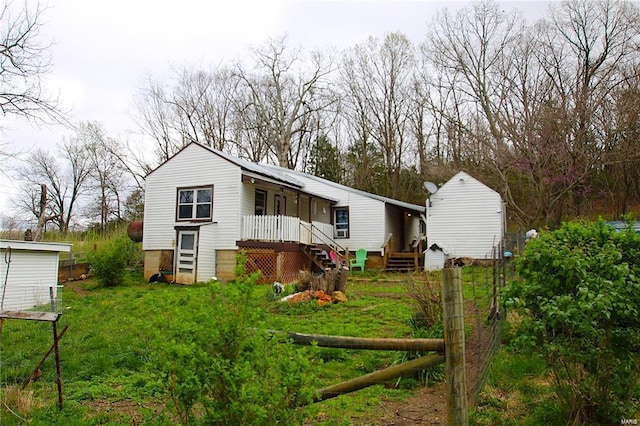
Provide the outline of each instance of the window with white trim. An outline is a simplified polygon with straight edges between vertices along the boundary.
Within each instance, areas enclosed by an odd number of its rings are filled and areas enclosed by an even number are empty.
[[[193,220],[200,221],[208,221],[212,220],[213,186],[189,188],[178,189],[177,204],[177,221]]]
[[[335,238],[349,238],[349,207],[338,207],[334,209],[334,226]]]

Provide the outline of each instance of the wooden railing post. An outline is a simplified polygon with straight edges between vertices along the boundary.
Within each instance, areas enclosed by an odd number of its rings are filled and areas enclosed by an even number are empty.
[[[448,425],[468,425],[467,394],[465,363],[465,339],[462,282],[461,268],[445,267],[443,271],[443,288],[442,292],[446,366],[445,370],[446,376]]]

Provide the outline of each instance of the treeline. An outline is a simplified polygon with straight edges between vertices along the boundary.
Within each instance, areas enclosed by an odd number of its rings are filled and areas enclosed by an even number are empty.
[[[19,175],[31,191],[22,200],[24,210],[38,216],[39,185],[45,180],[53,190],[50,216],[61,230],[71,224],[73,208],[68,202],[90,192],[88,214],[102,228],[112,219],[125,217],[125,180],[138,188],[127,205],[133,216],[139,213],[144,175],[190,142],[201,143],[252,161],[269,162],[315,174],[359,189],[418,204],[425,203],[424,181],[442,183],[462,169],[499,191],[507,203],[510,223],[521,226],[555,226],[567,218],[590,214],[604,206],[610,215],[618,218],[640,204],[640,14],[637,2],[581,0],[551,4],[542,19],[528,23],[517,10],[509,12],[493,1],[474,3],[453,12],[437,10],[421,42],[410,41],[402,32],[388,33],[381,39],[371,38],[340,52],[331,49],[309,50],[293,46],[286,37],[272,39],[252,49],[245,59],[205,69],[183,66],[168,80],[148,79],[136,97],[136,117],[141,132],[151,141],[154,149],[146,151],[108,137],[97,122],[80,124],[74,136],[61,143],[56,162],[49,153],[35,152]]]
[[[615,217],[623,214],[640,201],[640,17],[637,3],[575,1],[551,4],[543,19],[527,23],[517,11],[507,13],[495,2],[478,2],[452,13],[438,10],[423,41],[416,45],[400,32],[387,34],[383,39],[371,38],[342,52],[308,51],[291,47],[285,37],[274,39],[251,51],[251,63],[224,64],[208,70],[185,67],[170,81],[149,81],[138,100],[140,126],[155,142],[157,161],[165,160],[190,141],[199,142],[253,161],[270,161],[289,168],[295,168],[371,192],[419,204],[424,203],[423,181],[442,183],[459,170],[465,170],[501,192],[508,205],[511,220],[524,225],[555,225],[567,217],[588,214],[600,203],[606,203]]]

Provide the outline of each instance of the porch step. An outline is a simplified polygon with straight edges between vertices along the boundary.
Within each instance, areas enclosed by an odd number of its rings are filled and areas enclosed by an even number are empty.
[[[411,272],[417,270],[414,262],[413,254],[411,257],[404,256],[398,257],[394,256],[388,258],[387,264],[385,270],[391,272]],[[418,268],[420,267],[418,264]]]
[[[304,251],[311,259],[316,265],[322,269],[330,269],[335,267],[329,255],[331,248],[323,245],[315,245],[307,247]],[[339,253],[338,255],[340,258],[341,256]],[[322,253],[325,252],[326,254]]]

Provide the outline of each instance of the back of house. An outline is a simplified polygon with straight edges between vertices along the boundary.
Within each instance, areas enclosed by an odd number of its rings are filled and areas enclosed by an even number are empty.
[[[234,275],[235,257],[239,250],[244,250],[249,258],[248,269],[262,271],[262,280],[292,281],[298,279],[301,270],[310,270],[317,263],[312,250],[321,245],[346,257],[360,248],[372,253],[368,261],[374,266],[384,266],[384,250],[402,250],[411,246],[411,241],[420,239],[420,218],[425,208],[360,191],[300,172],[269,165],[245,161],[203,145],[192,142],[148,175],[146,179],[143,249],[145,253],[145,275],[147,279],[162,274],[167,280],[185,284],[217,278],[232,279]]]

